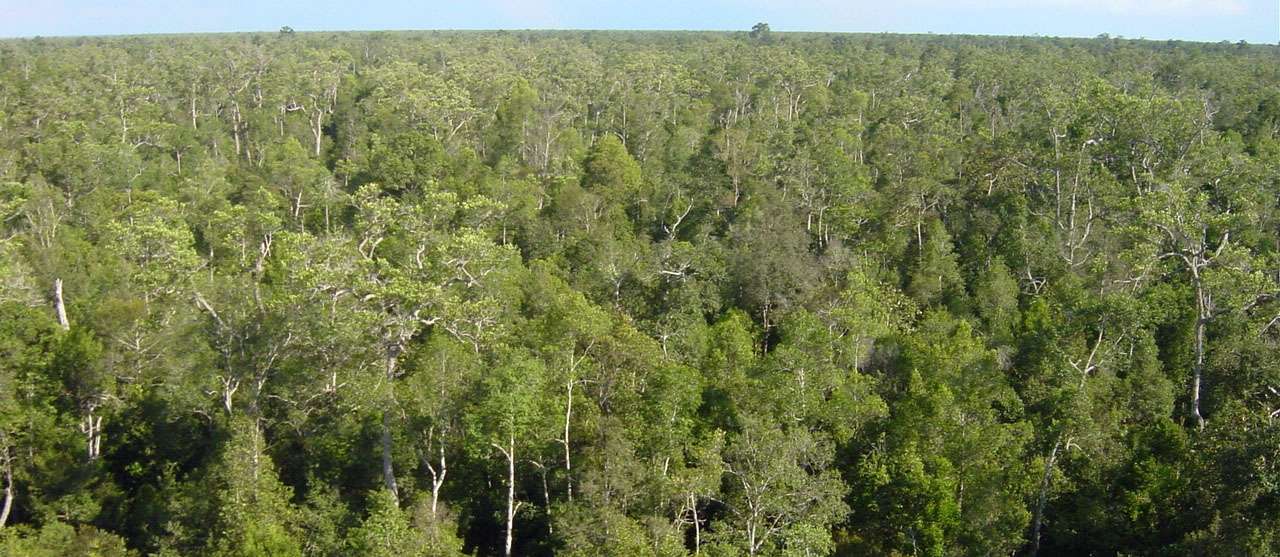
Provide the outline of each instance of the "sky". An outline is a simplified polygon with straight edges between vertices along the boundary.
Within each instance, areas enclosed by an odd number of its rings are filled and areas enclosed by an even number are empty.
[[[0,37],[247,31],[273,31],[287,25],[298,31],[414,29],[659,29],[746,30],[757,22],[768,22],[774,31],[893,32],[908,33],[1028,35],[1093,37],[1103,33],[1131,38],[1280,43],[1280,0],[631,0],[362,0],[357,2],[330,0],[0,0]]]

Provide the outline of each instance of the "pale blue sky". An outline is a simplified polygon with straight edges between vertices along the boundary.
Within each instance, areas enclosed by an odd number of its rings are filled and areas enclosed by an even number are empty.
[[[223,0],[219,1],[177,0],[0,0],[0,37],[275,30],[286,24],[298,30],[409,29],[683,29],[744,30],[759,21],[766,21],[776,31],[823,31],[1095,36],[1101,33],[1137,38],[1221,41],[1280,42],[1280,0],[703,0],[458,0],[454,1],[370,0],[347,2],[332,0]]]

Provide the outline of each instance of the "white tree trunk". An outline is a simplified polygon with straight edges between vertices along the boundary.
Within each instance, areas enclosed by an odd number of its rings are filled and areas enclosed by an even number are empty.
[[[437,516],[437,511],[440,492],[447,474],[447,464],[443,442],[439,449],[439,455],[438,468],[430,464],[430,462],[427,463],[428,469],[432,476],[431,514],[434,520]]]
[[[566,383],[567,399],[564,420],[563,442],[565,463],[567,498],[569,502],[573,501],[572,473],[570,443],[570,428],[573,400],[573,390],[575,381],[571,375]],[[572,353],[570,357],[572,359]]]
[[[1194,330],[1194,358],[1192,392],[1192,412],[1199,428],[1203,429],[1205,425],[1205,420],[1200,410],[1201,388],[1201,381],[1204,364],[1205,329],[1208,321],[1212,315],[1212,311],[1201,281],[1198,276],[1193,276],[1196,288],[1197,312]]]
[[[58,278],[54,282],[54,298],[55,308],[59,324],[64,331],[69,330],[69,322],[65,306],[63,294],[63,284],[62,279]]]
[[[86,410],[86,414],[80,426],[80,430],[84,434],[86,439],[87,457],[89,461],[94,461],[100,456],[101,434],[101,423],[102,419],[101,415],[95,416],[97,404],[90,404]]]
[[[314,155],[320,158],[323,133],[323,110],[317,109],[312,119],[312,131],[314,139]]]
[[[690,507],[693,518],[693,524],[695,532],[695,556],[700,554],[701,537],[700,524],[697,507],[698,497],[692,493],[690,496]]]
[[[5,478],[4,499],[2,507],[0,507],[0,530],[5,527],[11,511],[14,497],[12,465],[12,457],[9,452],[9,448],[5,446],[3,457],[4,476]]]
[[[514,444],[514,435],[510,434],[508,441],[508,448],[501,449],[507,458],[508,467],[507,490],[507,505],[506,520],[505,543],[504,556],[509,557],[513,554],[513,533],[514,519],[516,507],[515,498],[515,464],[516,462]]]

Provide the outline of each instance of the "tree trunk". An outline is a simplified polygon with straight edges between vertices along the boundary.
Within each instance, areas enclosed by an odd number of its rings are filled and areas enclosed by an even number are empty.
[[[700,554],[701,537],[700,526],[697,508],[697,496],[692,494],[690,496],[690,507],[693,517],[693,524],[695,532],[695,556]]]
[[[439,498],[441,489],[447,474],[447,463],[443,443],[442,443],[439,449],[439,469],[427,462],[429,472],[432,474],[431,509],[432,518],[436,519]]]
[[[388,404],[383,410],[382,418],[381,447],[382,469],[385,486],[398,501],[398,486],[394,472],[392,456],[393,443],[392,434],[392,426],[394,403],[394,396],[393,383],[397,361],[396,349],[392,348],[388,350],[386,362],[386,376],[388,383],[388,389],[392,389],[388,397]]]
[[[312,131],[314,139],[314,154],[317,158],[321,156],[321,151],[323,132],[323,110],[317,110],[312,122],[313,127]]]
[[[128,140],[127,138],[129,127],[124,104],[122,100],[119,110],[121,125],[121,144],[127,144]]]
[[[55,308],[59,324],[64,331],[69,330],[69,322],[65,306],[63,294],[63,281],[58,277],[54,282],[54,298]]]
[[[505,543],[504,556],[509,557],[512,555],[513,543],[513,530],[515,510],[515,462],[514,435],[510,434],[508,442],[508,447],[502,450],[507,458],[508,463],[507,494],[507,505],[506,520]]]
[[[91,403],[86,409],[86,414],[80,426],[81,432],[85,434],[87,449],[87,457],[89,461],[93,461],[97,459],[100,454],[102,416],[95,416],[95,412],[97,407],[96,403]]]
[[[97,459],[101,453],[102,428],[101,424],[102,420],[102,416],[100,415],[94,418],[92,433],[92,459]]]
[[[232,112],[233,120],[233,124],[232,129],[236,156],[239,157],[242,151],[241,134],[241,125],[239,105],[233,102]]]
[[[1204,363],[1205,328],[1208,320],[1209,310],[1203,287],[1199,280],[1196,280],[1197,315],[1194,330],[1194,357],[1192,390],[1191,397],[1193,415],[1197,423],[1198,428],[1203,429],[1206,424],[1200,410],[1201,381]]]
[[[917,243],[918,254],[917,252],[918,261],[923,261],[924,249],[922,231],[922,222],[923,216],[922,214],[917,217],[916,227]]]
[[[392,435],[391,433],[392,411],[384,408],[382,418],[381,445],[382,470],[385,486],[398,501],[398,487],[394,472],[392,457]]]
[[[1040,532],[1043,520],[1044,507],[1047,501],[1047,492],[1050,484],[1052,471],[1061,443],[1061,437],[1055,444],[1050,455],[1046,462],[1033,525],[1033,546],[1030,556],[1035,557],[1040,547]]]
[[[190,98],[190,117],[192,129],[197,131],[197,118],[196,101],[195,86],[193,83],[192,88],[192,94]]]
[[[548,476],[549,468],[536,461],[532,460],[529,462],[536,466],[540,472],[540,476],[544,498],[544,506],[547,516],[547,532],[549,536],[554,536],[554,522],[551,518],[551,510],[549,489]]]
[[[12,458],[9,452],[9,448],[5,446],[3,460],[5,483],[3,504],[0,508],[0,531],[6,526],[8,518],[10,514],[14,497],[13,486]]]
[[[573,398],[574,379],[570,377],[566,384],[567,396],[566,412],[564,418],[564,435],[563,440],[565,464],[567,498],[569,502],[573,502],[573,495],[571,467],[570,434],[570,427],[572,410]],[[570,356],[572,362],[572,352]]]

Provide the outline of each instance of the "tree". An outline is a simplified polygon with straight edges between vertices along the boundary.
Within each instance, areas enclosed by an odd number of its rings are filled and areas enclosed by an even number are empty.
[[[1020,321],[1018,311],[1018,302],[1019,290],[1017,282],[1008,268],[1001,259],[995,259],[979,279],[974,292],[974,303],[977,314],[985,321],[986,330],[990,331],[993,342],[1005,345],[1013,344],[1016,324]]]
[[[768,23],[761,22],[753,25],[749,35],[752,39],[764,42],[769,42],[772,38],[770,27]]]
[[[314,206],[315,202],[321,199],[325,183],[333,179],[322,165],[309,157],[300,143],[295,138],[290,138],[280,145],[272,147],[267,154],[270,171],[267,177],[268,181],[284,200],[288,209],[288,215],[293,224],[293,229],[304,229],[306,225],[304,210]]]
[[[56,325],[48,316],[13,302],[2,302],[0,308],[0,355],[5,363],[0,369],[0,473],[3,477],[3,499],[0,503],[0,534],[11,524],[11,518],[25,514],[22,509],[16,507],[23,479],[34,479],[30,469],[38,465],[34,458],[40,448],[54,449],[49,443],[52,431],[47,429],[55,426],[53,397],[59,390],[58,385],[42,372],[51,362],[62,341]]]
[[[378,68],[368,76],[372,91],[365,101],[373,117],[381,119],[389,123],[403,121],[408,124],[410,129],[418,128],[429,132],[431,137],[442,144],[451,144],[454,137],[476,118],[477,113],[469,93],[455,81],[419,65],[404,61],[395,61]],[[403,115],[403,119],[392,114]]]
[[[472,415],[474,420],[469,426],[475,451],[482,454],[486,452],[500,455],[505,465],[505,539],[503,547],[504,555],[513,555],[515,518],[523,502],[517,499],[517,466],[524,451],[530,449],[535,440],[534,432],[544,423],[543,402],[540,398],[546,374],[545,368],[539,360],[515,349],[507,349],[494,355],[494,366],[483,382],[482,391]]]
[[[962,283],[957,257],[954,253],[950,235],[940,221],[932,220],[928,227],[928,233],[923,244],[917,245],[917,257],[911,266],[908,276],[907,292],[920,304],[929,305],[949,302],[962,295]]]
[[[81,415],[79,429],[84,435],[88,461],[94,461],[101,455],[102,427],[102,412],[108,402],[115,398],[114,377],[104,369],[101,361],[102,345],[85,329],[78,327],[62,336],[50,364],[70,395],[70,402],[75,411]]]
[[[0,546],[7,554],[37,557],[59,557],[64,556],[87,557],[127,557],[134,555],[127,548],[123,539],[110,533],[101,531],[91,526],[76,527],[62,522],[51,522],[29,536],[22,536],[5,533],[0,533]]]
[[[725,524],[734,535],[730,543],[751,555],[759,554],[772,547],[783,547],[798,554],[824,553],[830,550],[830,537],[812,536],[809,527],[825,534],[829,525],[842,519],[848,510],[842,500],[847,490],[836,471],[828,468],[834,456],[834,447],[822,438],[799,427],[782,428],[755,415],[744,415],[742,432],[730,437],[725,453],[725,468],[730,485],[726,501],[733,518]]]
[[[384,489],[373,493],[369,514],[349,536],[349,550],[359,554],[374,557],[409,556],[416,557],[445,557],[463,555],[459,542],[448,533],[439,533],[435,536],[421,527],[410,514],[400,509],[395,495]]]
[[[532,319],[526,327],[534,337],[530,341],[542,355],[542,360],[551,364],[548,379],[557,386],[563,385],[563,400],[557,400],[557,404],[563,404],[562,435],[557,441],[563,446],[566,499],[572,503],[574,481],[572,464],[573,444],[572,434],[574,413],[575,393],[581,391],[590,379],[586,368],[595,364],[590,358],[597,347],[610,333],[611,324],[608,317],[599,309],[590,305],[582,295],[543,268],[535,268],[525,297],[530,301]]]
[[[1190,396],[1190,411],[1198,426],[1202,429],[1206,423],[1201,411],[1201,385],[1206,353],[1206,327],[1222,312],[1249,307],[1275,291],[1274,281],[1259,269],[1260,265],[1246,246],[1234,245],[1231,241],[1231,232],[1238,219],[1229,212],[1220,212],[1212,206],[1208,195],[1176,182],[1161,191],[1151,193],[1142,200],[1141,212],[1148,240],[1136,249],[1147,257],[1139,260],[1139,278],[1149,272],[1152,262],[1173,261],[1184,274],[1191,288],[1195,305],[1192,346],[1193,357]]]
[[[444,336],[433,336],[429,345],[415,353],[410,363],[413,373],[405,382],[405,394],[400,397],[405,402],[415,436],[420,440],[415,449],[420,461],[430,476],[430,515],[433,520],[441,517],[440,500],[443,487],[448,476],[450,456],[462,449],[465,438],[465,420],[467,399],[474,391],[483,366],[482,358],[469,347],[454,339]]]
[[[832,306],[824,312],[834,327],[834,332],[840,339],[837,349],[844,352],[843,359],[851,359],[850,365],[853,370],[861,370],[874,341],[908,331],[918,316],[917,305],[902,292],[885,283],[866,263],[855,267],[846,278],[846,286]]]
[[[883,435],[860,460],[851,524],[882,545],[872,551],[906,551],[912,547],[932,555],[946,554],[949,547],[978,548],[984,552],[1006,552],[1018,548],[1031,517],[1022,503],[1030,493],[1034,471],[1020,457],[1032,437],[1028,424],[1007,418],[1018,413],[1021,402],[996,364],[995,354],[988,350],[966,322],[956,320],[939,309],[926,314],[915,333],[901,339],[899,359],[893,366],[897,396],[887,400],[890,415]]]
[[[740,306],[751,309],[758,316],[763,327],[768,332],[790,308],[801,301],[814,280],[814,265],[808,251],[808,237],[791,212],[775,204],[778,200],[770,195],[761,195],[744,208],[744,215],[735,223],[731,238],[736,249],[731,257],[732,273]]]
[[[529,165],[532,161],[532,131],[534,112],[538,102],[538,94],[526,80],[520,78],[512,86],[498,106],[490,133],[489,148],[491,158],[495,163],[500,161],[503,156],[510,156]]]
[[[210,477],[215,494],[216,522],[210,542],[211,554],[233,556],[301,556],[302,552],[292,531],[295,510],[289,502],[292,491],[279,482],[271,458],[265,454],[265,440],[257,424],[250,420],[241,418],[232,422],[232,437]]]
[[[588,191],[595,193],[611,205],[624,207],[633,218],[637,216],[643,202],[641,171],[639,164],[630,155],[620,140],[615,135],[606,135],[598,140],[589,150],[583,165],[583,187]]]
[[[361,310],[377,317],[375,329],[371,332],[377,345],[383,375],[381,418],[381,470],[386,489],[394,495],[399,495],[393,460],[393,428],[397,403],[394,383],[402,375],[398,364],[410,341],[423,327],[434,323],[435,318],[424,314],[439,301],[439,284],[429,281],[431,269],[426,266],[422,258],[428,242],[436,239],[428,224],[403,211],[396,200],[379,196],[378,187],[370,185],[361,189],[356,198],[359,215],[359,243],[355,246],[360,256],[359,267],[352,289],[364,305]],[[378,249],[383,242],[397,237],[415,241],[417,247],[412,252]]]

